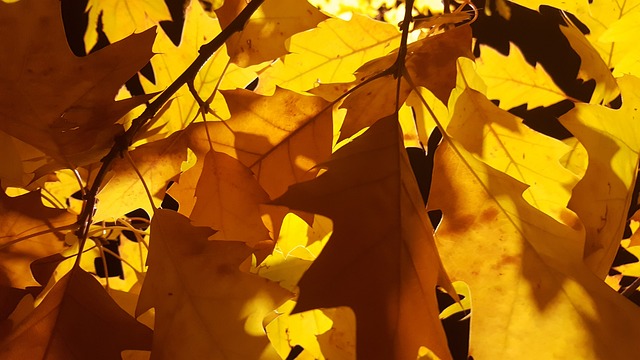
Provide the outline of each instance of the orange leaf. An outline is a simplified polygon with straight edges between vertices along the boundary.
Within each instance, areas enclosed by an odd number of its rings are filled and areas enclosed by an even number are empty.
[[[294,312],[327,307],[350,306],[356,315],[357,356],[363,359],[416,359],[420,346],[426,346],[443,359],[449,359],[450,355],[438,315],[435,291],[437,283],[451,288],[435,248],[432,228],[423,205],[421,196],[404,149],[396,116],[390,116],[380,120],[362,135],[335,152],[327,164],[327,171],[314,180],[292,186],[287,193],[275,200],[275,204],[328,216],[334,222],[334,232],[324,249],[299,282],[300,296]]]
[[[4,94],[0,99],[0,129],[13,136],[39,149],[54,158],[64,166],[88,164],[99,159],[113,142],[113,136],[123,129],[114,123],[134,107],[148,100],[150,96],[143,96],[117,102],[113,100],[121,86],[133,75],[148,62],[152,55],[151,47],[155,37],[155,28],[141,34],[137,34],[81,59],[73,55],[67,44],[58,1],[45,1],[25,0],[10,4],[0,3],[0,47],[12,51],[3,51],[0,57],[0,83]]]
[[[151,225],[151,241],[148,261],[149,269],[141,291],[136,314],[140,314],[153,307],[156,315],[155,324],[153,356],[158,358],[213,359],[256,359],[270,346],[262,323],[265,316],[292,295],[273,282],[241,270],[240,266],[252,254],[252,250],[243,243],[224,241],[207,241],[212,229],[192,226],[188,218],[173,211],[159,209],[154,215]]]
[[[152,334],[151,330],[138,322],[115,304],[96,280],[82,269],[75,267],[58,282],[40,305],[22,322],[14,330],[0,346],[0,357],[8,359],[58,359],[62,360],[75,359],[111,359],[120,358],[120,352],[126,349],[147,350],[151,348]]]
[[[196,226],[208,226],[219,231],[209,239],[236,240],[245,242],[250,246],[262,241],[269,240],[269,234],[262,221],[259,205],[268,202],[269,198],[265,191],[261,188],[251,171],[227,154],[211,151],[205,156],[203,170],[197,185],[195,194],[197,199],[190,217],[192,222]]]
[[[62,232],[53,228],[71,225],[76,221],[76,217],[65,210],[54,209],[46,207],[42,204],[40,192],[32,192],[13,198],[0,191],[0,285],[5,285],[20,288],[40,285],[33,277],[29,268],[31,263],[36,260],[62,251],[65,247]]]

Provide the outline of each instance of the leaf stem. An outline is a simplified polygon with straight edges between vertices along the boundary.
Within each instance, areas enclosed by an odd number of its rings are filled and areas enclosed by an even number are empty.
[[[88,192],[84,197],[85,203],[77,223],[78,227],[76,234],[80,240],[79,247],[80,251],[74,266],[79,266],[81,254],[87,239],[88,231],[92,222],[93,216],[98,204],[97,195],[115,158],[122,155],[132,143],[135,136],[175,93],[184,85],[195,77],[201,68],[216,51],[223,46],[228,39],[235,33],[241,31],[251,16],[265,0],[252,0],[228,26],[223,30],[211,41],[200,48],[199,54],[191,64],[174,82],[149,104],[143,113],[134,120],[128,130],[114,139],[114,144],[108,154],[101,159],[102,164]]]

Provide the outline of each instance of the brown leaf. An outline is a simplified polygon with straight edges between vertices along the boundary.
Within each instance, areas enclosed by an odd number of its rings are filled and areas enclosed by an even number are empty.
[[[0,3],[0,48],[12,50],[0,53],[0,86],[4,94],[0,99],[0,129],[13,136],[39,149],[64,165],[82,165],[98,160],[110,146],[114,135],[123,129],[114,123],[134,107],[148,100],[149,95],[116,102],[114,100],[119,88],[133,75],[148,62],[152,55],[151,48],[155,35],[155,28],[133,36],[81,59],[73,55],[67,44],[58,1],[23,0],[15,3]]]
[[[403,146],[396,116],[390,116],[380,120],[365,133],[335,152],[327,164],[327,171],[314,180],[292,186],[287,193],[275,200],[275,204],[327,216],[334,222],[334,231],[325,248],[299,282],[300,296],[294,312],[326,307],[347,306],[352,308],[356,316],[357,356],[362,359],[416,359],[420,346],[426,346],[443,359],[451,359],[439,318],[435,292],[437,283],[451,288],[438,256],[433,237],[433,230],[424,209],[419,191]]]
[[[17,288],[25,288],[29,286],[39,286],[31,274],[29,266],[32,262],[38,259],[61,252],[66,247],[63,239],[62,230],[53,230],[57,228],[72,225],[76,222],[76,217],[65,210],[54,209],[46,207],[42,204],[40,192],[32,192],[13,198],[0,191],[0,284]]]
[[[149,270],[142,288],[136,314],[140,314],[153,307],[156,313],[153,356],[158,358],[213,359],[257,359],[269,346],[262,322],[265,316],[292,295],[274,282],[240,270],[240,266],[251,255],[252,250],[243,243],[224,241],[207,241],[212,229],[192,226],[188,218],[175,212],[161,209],[154,214],[151,225],[151,241],[148,262]]]
[[[108,360],[120,358],[120,352],[126,349],[147,350],[151,347],[152,333],[150,329],[138,322],[117,306],[93,277],[78,267],[75,267],[58,282],[40,305],[22,322],[14,330],[0,346],[0,357],[10,359],[103,359]]]

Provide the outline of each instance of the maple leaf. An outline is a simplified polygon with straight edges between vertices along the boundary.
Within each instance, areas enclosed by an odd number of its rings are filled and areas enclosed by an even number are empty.
[[[269,239],[269,234],[262,221],[259,206],[270,201],[267,193],[262,189],[249,169],[244,166],[237,160],[226,154],[210,151],[205,156],[203,167],[195,192],[196,202],[190,217],[194,226],[208,226],[218,231],[209,239],[236,240],[245,242],[250,246]]]
[[[359,14],[354,14],[349,21],[337,18],[332,18],[322,22],[314,29],[293,35],[287,45],[288,54],[261,73],[258,88],[259,92],[268,92],[275,85],[296,91],[306,91],[313,88],[319,84],[349,82],[355,80],[354,73],[362,64],[386,54],[399,46],[400,34],[397,27]]]
[[[567,98],[563,91],[557,85],[538,63],[533,67],[527,63],[520,49],[514,44],[510,42],[510,50],[508,56],[502,56],[499,52],[488,46],[480,45],[481,56],[477,61],[477,73],[485,80],[488,89],[487,98],[500,100],[500,107],[507,110],[527,103],[527,109],[551,105]]]
[[[76,217],[65,210],[47,208],[42,204],[40,191],[32,192],[13,198],[6,195],[4,191],[0,191],[0,285],[21,288],[40,285],[31,275],[29,267],[32,262],[40,258],[61,252],[66,247],[62,235],[62,228],[75,224]]]
[[[576,212],[584,224],[587,231],[584,259],[599,277],[605,277],[617,251],[625,226],[627,210],[630,204],[639,162],[640,143],[637,136],[639,129],[637,123],[640,98],[636,93],[640,80],[632,76],[626,76],[617,80],[622,92],[623,106],[617,110],[598,105],[580,104],[560,118],[561,123],[574,134],[587,150],[589,159],[586,174],[573,191],[569,207]]]
[[[115,122],[134,107],[148,100],[150,96],[143,96],[117,102],[113,100],[119,87],[148,62],[152,55],[151,48],[155,34],[154,29],[130,37],[84,58],[75,58],[67,45],[58,1],[45,1],[25,0],[10,4],[0,3],[0,47],[14,49],[0,54],[0,86],[4,92],[0,99],[0,130],[21,140],[39,149],[65,166],[84,165],[100,159],[111,145],[114,135],[123,130]]]
[[[436,233],[438,247],[452,280],[461,280],[468,283],[472,294],[472,305],[470,353],[475,358],[507,359],[517,357],[527,359],[564,359],[570,357],[584,359],[627,358],[638,351],[630,334],[637,332],[640,310],[610,289],[582,263],[582,252],[584,231],[577,217],[572,215],[572,228],[558,222],[529,206],[520,195],[527,186],[499,172],[475,158],[458,143],[452,140],[440,146],[436,155],[429,209],[441,209],[444,218]]]
[[[333,235],[320,255],[299,282],[300,294],[295,312],[327,307],[350,306],[356,315],[356,353],[359,358],[415,359],[420,346],[426,346],[443,359],[450,358],[443,330],[439,321],[435,293],[437,283],[451,288],[440,262],[432,236],[433,230],[424,210],[420,194],[403,147],[396,115],[376,121],[365,133],[335,152],[327,164],[327,171],[314,180],[291,186],[287,192],[272,203],[329,217],[334,225]]]
[[[224,241],[207,241],[212,229],[191,226],[189,219],[173,211],[157,210],[151,222],[151,242],[148,261],[149,270],[142,288],[136,314],[140,314],[153,307],[156,313],[153,355],[161,358],[258,359],[266,351],[271,351],[262,323],[265,316],[292,295],[273,282],[241,270],[240,266],[253,251],[243,243]]]
[[[284,43],[288,38],[297,33],[313,28],[320,22],[329,18],[305,0],[266,0],[258,9],[244,27],[242,32],[235,34],[226,42],[231,61],[239,66],[244,67],[257,64],[274,59],[287,53]],[[225,27],[240,13],[247,3],[243,0],[226,0],[221,8],[215,11],[220,20],[220,24]]]
[[[147,350],[151,348],[152,332],[149,328],[141,324],[115,304],[96,280],[82,269],[75,267],[58,281],[42,302],[27,318],[14,329],[0,345],[0,354],[3,358],[24,359],[118,359],[122,350],[129,349]]]

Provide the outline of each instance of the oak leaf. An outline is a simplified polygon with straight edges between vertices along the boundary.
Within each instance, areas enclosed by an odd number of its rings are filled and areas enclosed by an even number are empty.
[[[151,356],[160,358],[211,359],[260,359],[261,355],[275,352],[270,346],[262,324],[264,317],[292,295],[273,282],[241,270],[240,266],[253,252],[244,243],[206,239],[213,233],[209,228],[192,226],[189,219],[173,211],[160,209],[156,211],[151,223],[151,241],[148,262],[149,269],[144,282],[136,311],[138,315],[153,307],[155,311],[154,346]]]
[[[162,32],[158,34],[152,50],[157,54],[150,60],[154,70],[155,82],[141,77],[142,86],[147,93],[162,91],[180,76],[183,72],[193,61],[199,52],[200,47],[214,38],[221,32],[219,21],[208,16],[196,0],[192,0],[185,10],[185,22],[181,42],[177,47],[168,36]],[[251,82],[256,76],[253,70],[240,68],[234,64],[229,64],[229,57],[226,52],[226,48],[222,47],[212,55],[210,59],[202,67],[193,80],[194,89],[203,100],[209,100],[209,106],[219,117],[228,118],[228,111],[223,97],[213,90],[243,88]],[[187,86],[182,86],[175,94],[170,104],[166,105],[161,116],[149,127],[144,135],[147,142],[163,138],[176,131],[184,129],[188,124],[197,119],[200,112],[200,106]]]
[[[640,144],[637,135],[640,130],[638,126],[640,98],[635,91],[640,85],[640,80],[633,76],[626,76],[617,80],[622,92],[622,107],[617,110],[598,105],[576,104],[575,108],[560,118],[561,123],[582,143],[588,152],[589,162],[585,175],[573,191],[569,207],[576,212],[585,226],[587,233],[584,256],[588,265],[601,278],[605,277],[616,254],[623,233],[639,163]]]
[[[141,324],[115,304],[96,280],[82,269],[75,267],[57,282],[45,298],[27,318],[17,326],[0,345],[0,356],[9,359],[109,359],[120,358],[121,351],[128,349],[147,350],[151,348],[152,332],[149,328]]]
[[[250,170],[244,166],[237,160],[224,153],[210,151],[205,156],[203,167],[195,192],[196,202],[190,216],[193,226],[208,226],[218,231],[209,239],[235,240],[244,242],[251,246],[263,241],[269,240],[269,234],[261,219],[260,205],[269,202],[269,196],[260,186]]]
[[[314,180],[291,186],[287,192],[272,203],[327,216],[333,221],[334,231],[325,248],[299,282],[300,295],[294,312],[330,307],[347,306],[352,308],[356,317],[356,353],[358,358],[415,359],[420,346],[426,346],[443,359],[449,359],[450,355],[439,319],[434,289],[439,284],[451,289],[448,279],[441,265],[432,235],[433,230],[424,210],[422,199],[403,146],[396,116],[390,116],[376,122],[365,133],[335,152],[326,164],[327,171]]]
[[[451,141],[441,145],[436,155],[431,195],[428,209],[441,209],[444,217],[436,233],[439,251],[452,279],[466,281],[471,289],[472,300],[470,353],[474,358],[503,359],[513,358],[532,359],[564,359],[568,358],[595,359],[634,357],[639,348],[630,335],[639,331],[640,310],[611,289],[593,274],[582,262],[584,231],[577,217],[569,213],[564,217],[567,223],[571,222],[572,227],[561,224],[527,204],[520,195],[527,186],[477,160],[457,142]]]
[[[275,85],[296,91],[307,91],[320,84],[350,82],[355,80],[354,73],[361,64],[385,55],[392,50],[398,47],[400,39],[400,33],[396,27],[390,24],[374,20],[368,17],[355,13],[349,21],[338,18],[332,18],[318,24],[316,28],[293,35],[287,45],[288,54],[261,73],[258,88],[261,92],[268,92]]]
[[[452,90],[456,83],[456,60],[460,57],[474,58],[471,52],[471,31],[469,26],[463,26],[423,39],[408,45],[405,63],[406,71],[416,86],[423,86],[435,94],[437,98],[446,103]],[[347,109],[347,114],[340,130],[339,140],[346,139],[371,124],[382,116],[390,115],[396,111],[396,93],[400,94],[397,103],[404,103],[412,89],[404,78],[397,92],[398,80],[391,74],[367,82],[347,96],[340,107]],[[393,52],[385,57],[373,60],[361,67],[356,73],[357,80],[348,84],[323,84],[316,88],[312,92],[330,100],[334,100],[343,95],[346,91],[393,66],[397,57],[397,52]]]
[[[0,2],[0,47],[13,50],[0,53],[0,85],[4,95],[0,97],[0,130],[37,148],[56,160],[61,166],[72,167],[83,165],[99,160],[111,146],[114,135],[123,130],[116,121],[134,107],[148,100],[150,96],[143,96],[117,102],[113,100],[120,87],[133,75],[148,62],[152,55],[151,48],[155,35],[155,29],[131,36],[84,58],[76,58],[68,48],[60,13],[59,1],[45,1],[25,0],[9,4]]]
[[[252,170],[261,185],[272,199],[285,192],[289,185],[314,178],[317,173],[316,165],[329,157],[333,135],[331,113],[329,103],[318,97],[302,95],[288,90],[277,89],[273,96],[262,96],[246,90],[222,91],[232,114],[231,120],[193,124],[188,130],[189,146],[198,156],[204,157],[211,147],[215,150],[230,155]]]
[[[107,219],[115,219],[140,207],[150,214],[162,203],[168,182],[180,174],[182,162],[187,159],[187,153],[185,140],[181,133],[177,133],[165,139],[142,145],[131,151],[126,157],[130,156],[132,163],[126,158],[119,158],[114,161],[112,168],[112,176],[98,194],[99,205],[94,216],[94,221],[101,221]],[[147,196],[147,188],[149,190],[152,200]]]
[[[507,110],[527,103],[527,110],[541,106],[548,106],[568,98],[539,64],[532,66],[527,62],[519,48],[511,42],[508,56],[504,56],[489,46],[480,45],[481,57],[476,61],[478,74],[485,80],[488,88],[487,98],[499,100],[501,108]]]
[[[241,67],[245,67],[272,60],[286,54],[285,41],[295,34],[313,28],[328,17],[304,0],[265,0],[245,25],[242,31],[233,35],[226,42],[231,61]],[[226,27],[242,10],[248,3],[244,0],[225,0],[224,5],[215,11],[222,27]]]
[[[4,191],[0,191],[0,285],[22,288],[41,285],[33,277],[29,268],[31,263],[38,259],[61,252],[66,247],[63,238],[63,228],[74,224],[77,217],[64,210],[48,208],[43,205],[39,191],[32,192],[13,198],[6,195]]]

